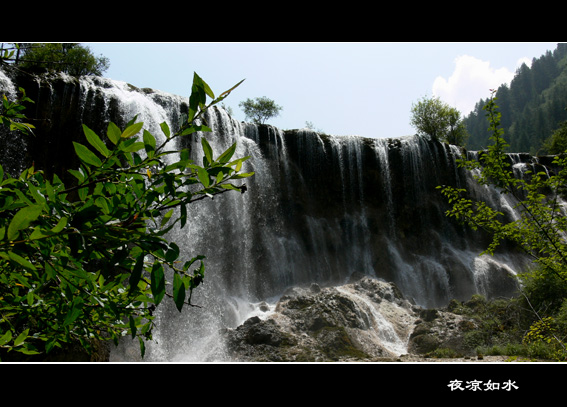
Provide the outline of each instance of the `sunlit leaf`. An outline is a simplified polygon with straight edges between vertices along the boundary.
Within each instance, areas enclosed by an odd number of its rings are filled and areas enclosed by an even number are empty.
[[[112,143],[116,145],[119,141],[121,137],[121,132],[119,128],[115,123],[111,122],[110,122],[107,129],[107,136]]]
[[[12,332],[9,330],[7,330],[0,338],[0,346],[3,346],[10,342],[12,338]]]
[[[120,137],[126,139],[131,137],[135,135],[141,130],[143,126],[143,122],[140,122],[129,125],[122,133]]]
[[[67,225],[68,219],[68,218],[64,216],[60,218],[56,226],[51,229],[51,232],[56,233],[58,233],[62,231],[65,227]]]
[[[29,329],[25,329],[14,341],[14,347],[17,347],[22,345],[29,334]]]
[[[102,165],[102,161],[91,151],[85,146],[77,142],[73,142],[74,147],[77,154],[81,160],[87,164],[99,167]]]
[[[149,158],[153,158],[156,147],[156,140],[154,136],[149,132],[146,130],[144,130],[143,135],[143,140],[146,152]]]
[[[88,142],[98,151],[105,157],[110,157],[110,152],[104,143],[97,134],[85,125],[83,125],[83,130]]]
[[[227,163],[233,155],[236,149],[236,143],[233,144],[233,145],[218,157],[217,161],[220,163]]]
[[[174,212],[174,209],[170,209],[163,217],[161,223],[161,227],[165,226],[172,216]]]
[[[23,257],[12,251],[11,250],[8,254],[9,258],[17,263],[26,269],[35,271],[36,267],[29,261]]]
[[[162,131],[168,140],[171,136],[170,129],[167,123],[165,122],[164,122],[160,124]]]

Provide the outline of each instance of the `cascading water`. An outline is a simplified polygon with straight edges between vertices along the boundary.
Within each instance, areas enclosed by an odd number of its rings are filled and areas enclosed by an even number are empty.
[[[470,182],[471,176],[455,164],[461,153],[458,148],[415,136],[387,139],[329,136],[306,130],[283,131],[268,125],[257,126],[236,121],[223,110],[215,107],[206,114],[205,119],[214,132],[198,135],[189,140],[196,161],[202,158],[198,137],[206,137],[217,155],[237,142],[235,157],[251,156],[244,171],[255,171],[255,176],[246,180],[247,193],[227,193],[208,201],[201,201],[188,208],[190,220],[185,228],[172,231],[168,237],[180,246],[187,260],[198,254],[207,256],[205,282],[195,291],[192,302],[202,308],[185,308],[182,313],[166,301],[159,307],[154,342],[148,344],[146,361],[214,361],[228,358],[218,332],[236,327],[249,317],[257,314],[260,304],[273,308],[276,300],[290,286],[315,283],[341,285],[355,272],[395,283],[406,298],[423,307],[443,306],[453,298],[465,300],[477,292],[489,296],[514,294],[516,282],[510,277],[525,261],[504,253],[490,258],[477,256],[487,246],[482,237],[454,223],[445,216],[446,204],[436,187],[440,185],[462,186]],[[103,134],[108,121],[125,123],[135,115],[155,137],[161,137],[160,123],[166,121],[172,129],[178,128],[187,108],[185,98],[154,91],[136,89],[124,83],[101,78],[83,78],[79,82],[61,77],[64,88],[43,84],[35,97],[57,112],[57,104],[74,104],[75,120],[86,124]],[[126,338],[119,348],[112,352],[111,360],[137,360],[139,353],[137,341],[131,346]],[[501,199],[498,193],[485,188],[474,190],[487,199]],[[392,349],[403,350],[403,345],[390,337]]]

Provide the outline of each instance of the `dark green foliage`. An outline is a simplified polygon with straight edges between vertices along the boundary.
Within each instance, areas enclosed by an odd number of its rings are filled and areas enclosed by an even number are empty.
[[[468,301],[452,307],[452,312],[470,317],[474,322],[474,326],[465,333],[464,344],[469,350],[475,350],[480,347],[501,346],[510,343],[520,343],[526,330],[530,325],[533,320],[533,314],[525,312],[521,304],[517,299],[507,300],[492,300],[490,301],[479,295],[475,295]]]
[[[190,101],[191,119],[174,135],[165,122],[161,126],[163,143],[143,128],[143,124],[132,120],[121,130],[112,122],[107,127],[108,146],[93,130],[83,126],[88,145],[74,142],[74,149],[82,164],[69,172],[77,179],[74,185],[65,185],[56,174],[51,180],[31,166],[17,178],[7,177],[0,166],[0,357],[5,358],[17,351],[25,355],[47,354],[56,349],[78,344],[91,352],[93,340],[113,340],[116,344],[122,336],[138,337],[144,355],[144,341],[152,338],[153,312],[165,297],[171,297],[180,311],[186,305],[191,305],[191,292],[203,282],[205,268],[204,257],[198,255],[189,260],[181,259],[178,244],[165,239],[166,233],[178,224],[182,227],[188,222],[187,204],[232,190],[242,191],[235,182],[254,174],[240,172],[247,157],[234,159],[235,144],[216,158],[206,139],[201,139],[205,155],[200,166],[189,159],[189,150],[170,150],[176,139],[198,131],[211,131],[206,126],[194,124],[206,109],[224,99],[230,90],[216,98],[206,83],[195,73]],[[21,120],[20,110],[13,108],[2,110],[2,116]],[[167,275],[173,275],[172,290],[168,289]],[[207,105],[207,96],[214,100]]]
[[[518,69],[514,78],[509,86],[503,85],[498,88],[495,95],[499,102],[500,110],[503,116],[501,125],[508,139],[510,152],[525,152],[533,154],[545,154],[550,153],[546,148],[546,141],[566,118],[567,96],[567,44],[560,43],[553,52],[549,51],[539,58],[534,58],[530,68],[525,63]],[[490,144],[490,134],[485,131],[483,108],[489,100],[481,100],[470,115],[465,118],[464,122],[470,136],[467,143],[467,148],[473,150],[483,150]]]
[[[15,63],[19,68],[31,72],[42,72],[46,71],[59,72],[63,72],[73,76],[88,75],[96,75],[100,76],[109,68],[109,62],[108,58],[101,56],[97,57],[92,54],[89,48],[76,43],[15,43],[10,47],[6,48],[7,44],[2,44],[5,52],[2,63]]]
[[[22,103],[26,102],[33,103],[33,101],[26,96],[24,89],[20,88],[19,90],[21,94],[17,101],[11,101],[4,95],[2,95],[2,104],[0,107],[0,125],[8,126],[11,131],[20,131],[25,133],[33,131],[34,126],[28,123],[22,123],[21,120],[26,118],[22,111],[26,108]]]

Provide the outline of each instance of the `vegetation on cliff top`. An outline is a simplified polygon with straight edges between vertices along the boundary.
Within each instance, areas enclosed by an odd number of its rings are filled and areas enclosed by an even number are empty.
[[[3,56],[0,60],[0,64],[11,64],[19,68],[27,71],[36,73],[53,71],[58,72],[63,72],[73,76],[90,75],[96,75],[100,76],[108,69],[110,64],[108,58],[101,56],[97,56],[93,55],[89,48],[76,43],[14,43],[10,45],[2,43],[0,50]]]

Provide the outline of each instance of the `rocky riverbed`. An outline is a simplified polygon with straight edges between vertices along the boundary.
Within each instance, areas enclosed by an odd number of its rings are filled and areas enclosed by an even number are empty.
[[[247,362],[495,362],[503,362],[511,359],[505,356],[478,356],[464,346],[463,336],[476,327],[474,320],[442,309],[424,309],[413,304],[404,297],[394,284],[365,276],[354,276],[348,284],[336,287],[321,287],[315,284],[310,287],[294,287],[285,292],[275,306],[263,305],[264,315],[251,317],[235,329],[227,329],[224,333],[229,354],[234,361]],[[426,357],[439,349],[447,350],[460,357],[448,358]]]

